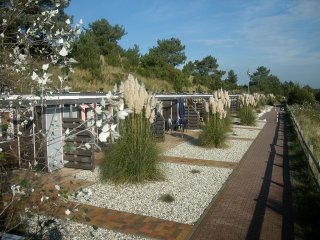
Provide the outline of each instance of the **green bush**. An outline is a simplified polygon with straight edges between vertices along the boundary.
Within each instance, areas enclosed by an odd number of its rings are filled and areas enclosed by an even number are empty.
[[[228,131],[231,131],[231,123],[229,115],[225,118],[220,118],[220,115],[217,113],[213,114],[212,112],[209,116],[208,122],[204,125],[198,139],[198,143],[200,146],[207,147],[224,147],[226,142],[227,136]]]
[[[149,123],[142,114],[130,114],[120,125],[120,131],[121,137],[118,142],[112,145],[106,150],[105,157],[100,174],[102,180],[105,181],[109,180],[117,184],[126,183],[136,183],[148,181],[164,180],[164,174],[160,166],[161,160],[160,152],[157,147],[152,134]]]
[[[254,126],[256,123],[256,117],[254,112],[253,107],[249,106],[244,106],[242,107],[241,107],[238,113],[238,116],[240,120],[240,124],[245,125]]]
[[[296,104],[302,104],[306,103],[313,104],[315,103],[315,97],[312,92],[305,88],[301,88],[298,86],[297,86],[292,90],[290,91],[287,101],[289,105]]]
[[[167,203],[173,202],[175,199],[172,195],[168,194],[162,194],[159,198],[160,201]]]

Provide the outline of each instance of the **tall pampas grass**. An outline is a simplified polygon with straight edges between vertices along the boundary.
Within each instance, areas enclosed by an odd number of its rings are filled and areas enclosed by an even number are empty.
[[[213,93],[213,96],[209,98],[209,102],[205,102],[205,108],[209,115],[208,121],[206,123],[203,127],[202,131],[199,136],[198,141],[198,145],[206,147],[225,147],[227,138],[227,134],[231,129],[231,123],[230,119],[228,115],[228,109],[229,111],[231,101],[227,92],[221,89]]]
[[[143,84],[141,84],[131,75],[129,75],[128,79],[120,85],[120,92],[122,92],[126,104],[133,112],[124,121],[120,123],[120,133],[121,137],[118,142],[107,149],[105,160],[101,172],[101,177],[103,181],[110,180],[115,183],[136,183],[150,181],[160,180],[164,179],[164,173],[160,166],[161,160],[161,154],[154,140],[151,130],[151,124],[154,120],[155,114],[154,110],[157,104],[156,97],[152,94],[148,94]]]
[[[256,123],[256,116],[254,110],[254,109],[257,105],[257,102],[254,96],[249,94],[244,94],[239,97],[239,102],[240,108],[238,114],[238,116],[240,120],[240,124],[245,125],[254,126]]]

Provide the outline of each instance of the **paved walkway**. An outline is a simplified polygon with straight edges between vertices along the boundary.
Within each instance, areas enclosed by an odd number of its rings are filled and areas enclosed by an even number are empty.
[[[286,135],[284,128],[284,121],[280,118],[278,123],[274,109],[266,115],[267,123],[247,152],[238,166],[231,175],[224,188],[213,201],[209,209],[190,235],[190,239],[294,239],[292,217],[291,188],[290,181]]]

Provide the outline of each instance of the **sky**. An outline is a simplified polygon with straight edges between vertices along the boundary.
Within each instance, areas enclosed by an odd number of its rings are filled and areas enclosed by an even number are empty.
[[[66,9],[66,13],[73,16],[75,23],[82,19],[85,26],[97,20],[104,18],[112,25],[122,25],[127,33],[118,43],[125,49],[138,45],[142,54],[147,53],[150,48],[157,46],[157,41],[174,37],[180,39],[185,48],[185,53],[188,61],[202,60],[206,56],[211,55],[217,59],[220,70],[229,71],[234,70],[238,77],[238,84],[248,84],[249,78],[246,71],[255,72],[259,66],[264,66],[270,69],[270,73],[277,76],[282,82],[287,81],[298,83],[302,86],[308,85],[314,88],[320,88],[320,0],[207,0],[71,0],[70,6]],[[223,78],[227,77],[227,73]]]

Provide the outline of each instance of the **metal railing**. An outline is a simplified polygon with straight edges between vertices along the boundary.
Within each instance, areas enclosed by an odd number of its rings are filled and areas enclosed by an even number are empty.
[[[293,114],[290,110],[290,109],[287,105],[287,109],[289,113],[291,118],[296,132],[300,143],[305,154],[308,160],[309,167],[319,186],[320,188],[320,163],[313,153],[313,145],[309,145],[305,138],[303,134],[303,130],[301,129],[300,125]]]

